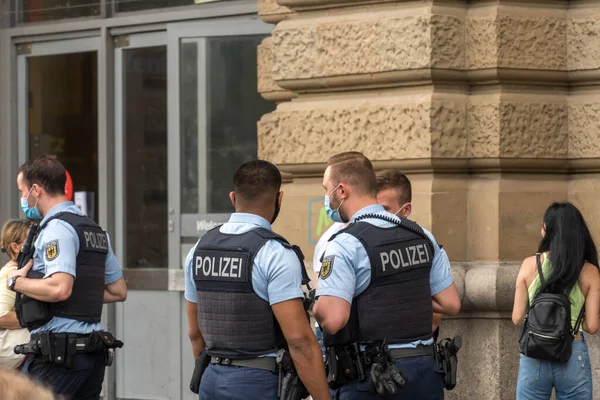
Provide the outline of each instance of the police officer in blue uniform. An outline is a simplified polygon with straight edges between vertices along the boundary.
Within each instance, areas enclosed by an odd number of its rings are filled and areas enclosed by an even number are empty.
[[[100,322],[103,303],[120,302],[126,300],[127,290],[121,269],[111,247],[107,234],[65,197],[66,172],[62,164],[51,156],[40,156],[23,164],[18,170],[17,183],[21,196],[22,210],[28,218],[41,221],[35,244],[34,257],[24,268],[9,273],[8,287],[18,293],[17,310],[21,325],[30,328],[32,342],[21,347],[22,352],[30,355],[23,369],[30,375],[53,388],[55,393],[75,399],[99,399],[107,360],[113,348],[122,346],[122,342],[115,340],[110,333],[104,331]]]
[[[432,320],[433,311],[453,316],[460,311],[460,301],[448,267],[433,236],[415,223],[388,212],[376,202],[377,188],[376,177],[371,163],[362,153],[350,152],[336,155],[329,159],[323,182],[326,193],[325,206],[329,216],[335,221],[351,223],[346,229],[333,236],[328,245],[322,263],[316,296],[318,300],[313,309],[316,319],[324,331],[324,342],[327,348],[327,363],[328,381],[336,399],[377,399],[387,394],[392,399],[444,399],[443,374],[433,357]]]
[[[281,190],[281,174],[273,164],[260,159],[242,164],[234,174],[234,191],[230,193],[230,199],[235,209],[228,222],[206,233],[189,253],[185,262],[185,293],[189,334],[195,359],[202,353],[208,355],[210,362],[202,374],[199,393],[201,399],[277,399],[279,378],[276,354],[281,348],[288,348],[297,372],[313,399],[330,399],[320,348],[312,330],[303,305],[304,294],[301,287],[307,280],[300,251],[270,229],[278,214],[283,196]]]
[[[412,210],[412,186],[408,177],[399,170],[395,169],[388,169],[377,172],[376,176],[377,180],[377,202],[384,207],[385,210],[394,214],[408,219]],[[447,272],[450,273],[450,263],[446,251],[440,245],[440,253],[434,260],[434,262],[443,264],[446,268]],[[434,341],[437,341],[439,334],[439,326],[442,318],[442,314],[434,313],[432,327]],[[433,235],[424,228],[421,229],[432,239]],[[431,240],[435,243],[435,238]]]

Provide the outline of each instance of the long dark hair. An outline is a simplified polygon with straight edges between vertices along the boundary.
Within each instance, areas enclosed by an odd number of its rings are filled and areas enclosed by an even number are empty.
[[[541,286],[539,292],[568,294],[577,282],[583,266],[586,261],[598,267],[598,256],[597,249],[589,230],[581,213],[574,205],[568,202],[560,203],[554,202],[546,211],[543,219],[546,233],[539,245],[538,252],[549,252],[549,258],[552,267],[549,276],[545,276],[545,285]]]

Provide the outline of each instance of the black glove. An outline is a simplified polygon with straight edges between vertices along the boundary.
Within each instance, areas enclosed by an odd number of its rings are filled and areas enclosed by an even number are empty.
[[[377,363],[372,364],[371,373],[372,390],[380,396],[390,396],[399,393],[403,388],[406,383],[406,378],[396,366],[395,364],[388,364],[385,368],[383,364]]]

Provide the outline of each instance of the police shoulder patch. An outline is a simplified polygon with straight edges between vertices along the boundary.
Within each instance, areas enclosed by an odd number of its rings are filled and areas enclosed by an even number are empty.
[[[321,267],[320,272],[320,277],[321,279],[325,279],[330,276],[333,268],[334,260],[335,256],[327,256],[323,258]]]
[[[60,251],[59,248],[59,241],[57,240],[53,240],[48,242],[44,245],[44,247],[45,257],[47,261],[52,261],[58,257]]]

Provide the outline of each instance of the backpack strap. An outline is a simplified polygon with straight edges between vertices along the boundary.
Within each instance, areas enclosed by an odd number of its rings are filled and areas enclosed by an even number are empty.
[[[538,272],[540,279],[541,288],[545,286],[545,281],[542,270],[541,257],[541,253],[537,252],[539,253],[536,253],[536,261]]]
[[[573,331],[573,336],[575,336],[579,331],[579,329],[582,324],[584,314],[585,310],[585,301],[584,304],[583,304],[578,317],[576,321],[576,324]]]

